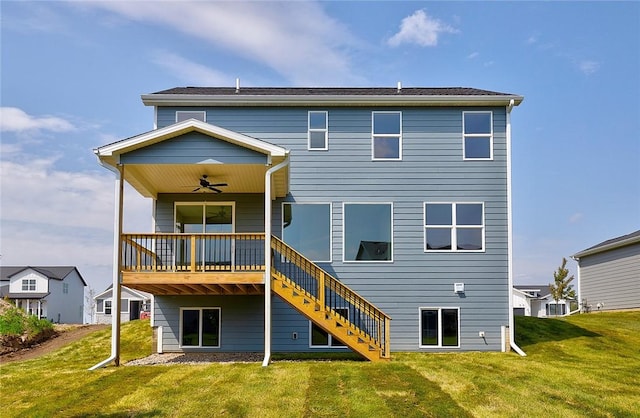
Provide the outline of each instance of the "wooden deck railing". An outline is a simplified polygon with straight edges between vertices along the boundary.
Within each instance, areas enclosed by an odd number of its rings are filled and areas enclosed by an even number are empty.
[[[122,267],[123,271],[144,272],[214,272],[259,271],[264,270],[264,233],[214,234],[187,234],[174,233],[170,234],[125,234],[121,235]]]
[[[279,239],[272,236],[271,246],[273,253],[273,264],[272,269],[277,273],[286,277],[294,283],[298,289],[313,297],[322,309],[331,310],[333,314],[339,316],[364,338],[373,341],[380,349],[381,357],[390,358],[389,344],[390,317],[366,300]]]

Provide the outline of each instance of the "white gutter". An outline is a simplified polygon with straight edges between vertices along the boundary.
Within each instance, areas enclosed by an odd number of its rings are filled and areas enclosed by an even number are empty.
[[[284,161],[268,169],[265,175],[265,243],[265,276],[264,280],[265,298],[265,353],[262,365],[264,367],[268,366],[270,362],[271,350],[271,242],[272,220],[272,190],[271,177],[273,173],[289,165],[289,156],[287,151]]]
[[[121,301],[120,272],[120,258],[121,254],[120,247],[120,239],[122,231],[122,210],[124,183],[123,167],[118,165],[117,170],[110,166],[105,164],[100,160],[101,165],[116,173],[115,188],[115,195],[114,236],[113,272],[112,295],[112,322],[111,345],[111,353],[110,357],[95,365],[88,369],[92,371],[105,366],[114,360],[117,367],[119,365],[120,347],[120,307]]]
[[[512,98],[509,104],[506,108],[506,143],[507,165],[507,199],[508,221],[508,273],[509,321],[509,341],[512,349],[522,356],[526,356],[526,353],[515,343],[515,334],[512,291],[513,287],[513,239],[512,216],[512,194],[511,163],[511,125],[510,114],[514,106],[514,101]]]

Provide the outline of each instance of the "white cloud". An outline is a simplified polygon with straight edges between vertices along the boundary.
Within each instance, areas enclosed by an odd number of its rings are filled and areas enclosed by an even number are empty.
[[[299,2],[167,2],[163,2],[161,7],[150,7],[148,2],[101,2],[73,3],[83,7],[99,7],[117,13],[130,19],[164,25],[198,39],[202,39],[212,47],[226,49],[247,59],[266,65],[297,84],[334,83],[339,80],[343,83],[352,83],[355,78],[351,73],[349,56],[345,51],[354,46],[357,42],[344,26],[326,14],[317,2]]]
[[[569,218],[569,222],[571,223],[575,223],[580,221],[583,217],[584,216],[583,213],[579,212],[572,214]]]
[[[66,132],[75,130],[76,128],[73,124],[66,120],[58,117],[46,115],[44,116],[33,116],[18,108],[14,107],[0,107],[0,131],[5,132],[20,132],[42,130],[57,132]]]
[[[228,85],[232,83],[233,78],[222,73],[211,69],[205,66],[191,61],[176,54],[166,51],[157,51],[153,56],[153,62],[166,69],[178,78],[182,80],[189,85]]]
[[[411,15],[403,19],[400,27],[400,31],[394,35],[388,40],[388,44],[395,47],[405,43],[413,43],[422,46],[436,46],[440,35],[447,33],[458,33],[458,30],[443,22],[435,18],[429,17],[424,10],[418,10]]]
[[[577,63],[579,70],[586,75],[589,75],[594,73],[598,71],[600,67],[600,63],[595,61],[589,60],[582,60]]]
[[[470,54],[466,57],[469,59],[474,59],[478,57],[480,55],[479,52],[474,52]]]

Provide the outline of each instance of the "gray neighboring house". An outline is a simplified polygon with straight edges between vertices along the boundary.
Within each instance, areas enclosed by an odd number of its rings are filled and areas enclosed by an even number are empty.
[[[75,266],[0,266],[0,274],[3,284],[2,297],[8,298],[12,303],[30,314],[45,318],[57,323],[79,324],[83,323],[84,295],[84,289],[87,284]]]
[[[578,292],[583,310],[588,311],[598,311],[640,308],[640,230],[605,241],[574,254],[572,258],[578,262]]]
[[[142,291],[131,289],[121,286],[121,303],[120,307],[121,317],[121,322],[127,322],[133,320],[140,319],[149,316],[145,315],[149,312],[152,295]],[[109,286],[108,288],[94,297],[95,303],[95,317],[94,322],[97,324],[112,324],[113,296],[112,286]]]
[[[521,96],[472,88],[398,88],[274,88],[180,87],[141,96],[144,104],[154,108],[153,130],[94,149],[100,164],[115,173],[117,211],[123,212],[122,185],[126,182],[153,202],[153,233],[129,234],[116,224],[116,251],[123,255],[114,269],[113,283],[155,295],[152,322],[159,352],[264,352],[266,365],[271,352],[325,352],[350,348],[371,361],[389,359],[391,350],[424,352],[481,350],[498,352],[513,346],[511,201],[511,110],[523,101]]]

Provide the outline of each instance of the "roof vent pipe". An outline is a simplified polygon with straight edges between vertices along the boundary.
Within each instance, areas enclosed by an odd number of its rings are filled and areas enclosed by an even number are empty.
[[[238,78],[236,78],[236,88],[235,92],[236,94],[239,93],[240,87],[240,79]]]
[[[400,93],[402,89],[402,83],[403,82],[399,81],[397,83],[397,93]]]

